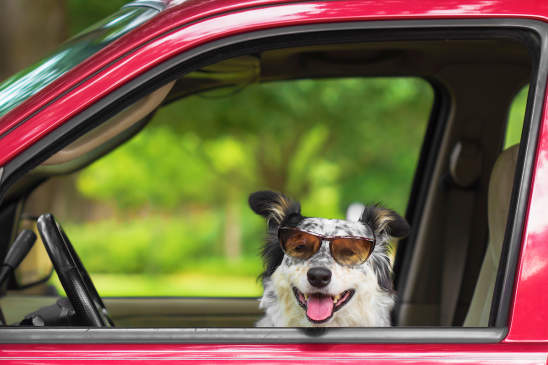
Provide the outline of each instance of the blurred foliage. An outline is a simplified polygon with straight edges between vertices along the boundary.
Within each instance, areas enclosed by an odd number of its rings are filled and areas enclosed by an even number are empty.
[[[529,89],[527,85],[519,91],[515,97],[513,101],[509,110],[508,124],[505,138],[504,149],[505,149],[520,142],[521,137],[525,113],[527,98]]]
[[[252,283],[245,287],[234,287],[231,295],[246,295],[256,289],[255,279],[261,271],[260,249],[265,231],[265,222],[247,207],[247,195],[254,191],[267,188],[281,191],[300,200],[305,215],[344,218],[345,209],[351,202],[382,202],[404,214],[414,172],[433,99],[431,87],[424,80],[396,78],[307,80],[253,85],[235,94],[228,92],[192,96],[161,108],[145,130],[123,146],[81,172],[77,180],[78,190],[99,205],[109,206],[113,214],[98,221],[68,223],[66,229],[91,274],[118,280],[118,285],[135,288],[132,295],[160,295],[155,291],[148,291],[146,276],[196,274],[222,278],[233,276],[236,282]],[[237,260],[227,258],[227,228],[228,224],[238,224]],[[129,274],[144,286],[123,284],[122,273]],[[207,295],[221,295],[215,287],[209,287]],[[191,295],[197,290],[187,288],[178,294]]]
[[[86,196],[108,202],[116,202],[117,207],[137,208],[145,204],[161,209],[173,209],[190,202],[220,204],[226,199],[226,191],[230,186],[243,201],[250,192],[262,188],[278,190],[302,200],[305,214],[341,217],[346,206],[354,201],[375,202],[381,199],[383,203],[403,213],[433,97],[430,85],[419,79],[384,79],[307,80],[251,86],[234,96],[216,99],[200,96],[190,97],[160,110],[147,130],[125,146],[95,164],[81,174],[77,185]]]
[[[90,272],[138,274],[140,273],[159,274],[189,271],[216,274],[221,270],[226,270],[229,264],[231,274],[238,275],[257,276],[261,268],[258,245],[263,233],[262,226],[258,227],[254,219],[250,222],[243,221],[243,240],[249,244],[243,246],[246,254],[234,263],[225,262],[221,240],[222,232],[223,213],[213,210],[199,212],[195,210],[190,214],[176,214],[172,216],[153,214],[121,220],[108,219],[85,224],[77,223],[68,223],[64,225],[67,233]]]

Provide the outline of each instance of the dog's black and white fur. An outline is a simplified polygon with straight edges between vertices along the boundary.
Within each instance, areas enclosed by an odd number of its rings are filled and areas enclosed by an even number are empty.
[[[260,307],[265,311],[265,315],[256,325],[262,327],[299,327],[390,326],[390,312],[394,303],[394,294],[392,285],[390,260],[387,251],[391,237],[403,237],[407,235],[409,227],[406,221],[395,212],[377,205],[366,206],[360,220],[355,222],[345,220],[303,217],[300,213],[300,204],[279,193],[268,191],[260,191],[250,195],[249,204],[253,211],[266,218],[268,229],[267,239],[263,249],[263,257],[265,269],[262,275],[264,293],[260,301]],[[350,236],[369,237],[373,232],[376,242],[374,251],[365,263],[349,267],[336,263],[330,253],[328,241],[322,241],[319,251],[306,261],[285,255],[280,246],[278,238],[278,230],[279,226],[293,227],[324,236]],[[324,298],[329,295],[334,303],[329,317],[316,322],[307,315],[307,305],[313,296]],[[330,271],[331,277],[327,285],[318,288],[310,278],[310,271],[319,268]]]

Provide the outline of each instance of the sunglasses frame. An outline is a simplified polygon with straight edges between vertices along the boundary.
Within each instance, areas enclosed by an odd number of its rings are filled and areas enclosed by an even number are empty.
[[[278,228],[277,236],[281,248],[283,252],[292,257],[294,257],[286,252],[284,245],[280,236],[281,231],[292,231],[305,233],[320,239],[320,244],[317,249],[310,257],[314,256],[320,249],[322,241],[329,241],[329,251],[332,258],[339,264],[343,266],[355,266],[360,265],[364,263],[369,259],[373,252],[377,243],[375,238],[372,239],[360,236],[327,236],[310,232],[305,230],[294,227],[283,226]],[[367,256],[364,260],[358,263],[351,265],[341,263],[337,260],[333,254],[332,244],[334,239],[362,239],[372,244]]]

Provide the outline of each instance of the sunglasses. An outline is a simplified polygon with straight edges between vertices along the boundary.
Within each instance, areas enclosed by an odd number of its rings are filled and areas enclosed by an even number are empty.
[[[367,260],[373,251],[375,244],[374,239],[359,237],[328,237],[307,232],[294,228],[283,227],[278,229],[278,237],[283,251],[289,256],[304,260],[313,256],[320,248],[323,240],[329,241],[330,245],[330,253],[334,260],[341,265],[350,266],[361,264]]]

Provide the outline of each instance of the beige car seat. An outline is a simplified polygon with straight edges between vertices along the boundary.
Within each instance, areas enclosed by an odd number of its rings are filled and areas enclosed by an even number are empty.
[[[510,200],[513,185],[519,145],[514,145],[501,153],[496,161],[490,178],[488,194],[488,217],[489,239],[486,251],[472,299],[467,315],[464,322],[465,327],[487,327],[489,319],[493,294],[499,263],[502,245],[505,233]]]

